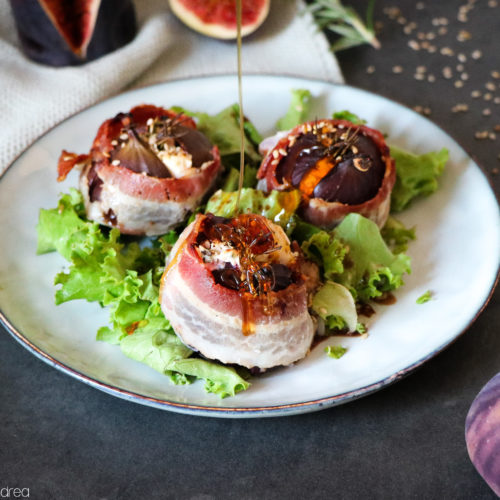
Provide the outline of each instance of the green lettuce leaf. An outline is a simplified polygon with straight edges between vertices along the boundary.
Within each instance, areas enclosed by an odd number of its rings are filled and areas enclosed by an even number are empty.
[[[335,359],[339,359],[347,352],[347,348],[340,346],[326,346],[324,350],[326,354],[330,357]]]
[[[252,213],[262,215],[284,228],[289,235],[293,229],[294,214],[299,205],[301,199],[299,191],[295,190],[291,191],[283,192],[273,190],[267,195],[262,191],[249,188],[243,188],[241,194],[239,207],[242,213]],[[219,190],[210,198],[206,206],[206,213],[212,213],[216,215],[230,218],[236,215],[237,192],[226,192]]]
[[[357,115],[347,110],[342,110],[344,111],[338,111],[333,113],[332,118],[335,119],[342,120],[346,120],[351,122],[354,124],[363,125],[367,123],[366,120],[362,119]]]
[[[336,280],[336,276],[340,275],[344,270],[344,266],[343,262],[349,248],[336,237],[334,232],[320,231],[315,233],[308,239],[303,242],[301,246],[305,256],[320,266],[325,280]]]
[[[406,228],[403,223],[392,216],[389,216],[384,226],[381,230],[382,237],[393,253],[401,253],[407,251],[409,240],[416,240],[415,232],[415,228]]]
[[[309,112],[311,96],[310,91],[305,89],[294,89],[291,93],[291,101],[286,114],[277,122],[276,127],[279,130],[283,131],[291,129],[305,121]]]
[[[336,329],[341,330],[347,327],[350,332],[355,331],[357,327],[357,315],[356,306],[352,295],[349,290],[340,284],[329,281],[317,291],[313,298],[312,305],[312,309],[324,320],[326,327],[332,330]]]
[[[342,272],[335,276],[335,281],[349,288],[357,300],[364,302],[400,287],[403,283],[402,275],[411,272],[410,258],[403,253],[393,254],[384,241],[376,224],[372,221],[358,214],[349,214],[334,231],[335,237],[340,239],[349,249],[344,261],[344,268]]]
[[[398,212],[404,210],[411,203],[414,198],[431,194],[438,188],[438,178],[442,173],[445,166],[449,158],[449,154],[448,150],[444,148],[436,152],[431,152],[421,155],[414,155],[395,146],[391,146],[391,155],[395,161],[397,175],[395,185],[391,197],[391,211]]]

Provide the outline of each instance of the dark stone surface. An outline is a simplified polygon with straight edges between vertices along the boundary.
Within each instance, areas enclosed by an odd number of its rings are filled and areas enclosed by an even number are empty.
[[[483,385],[500,370],[500,294],[498,290],[474,325],[450,347],[407,378],[382,391],[346,405],[316,413],[284,418],[252,420],[229,420],[193,417],[157,410],[123,401],[91,388],[59,372],[32,356],[2,329],[0,337],[0,487],[30,488],[30,498],[43,499],[231,499],[332,498],[483,499],[496,498],[469,462],[464,439],[464,422],[470,403]],[[375,18],[385,23],[380,38],[384,47],[378,52],[366,46],[341,53],[339,59],[348,83],[383,94],[410,106],[421,105],[432,109],[430,117],[461,143],[486,169],[499,193],[500,177],[491,171],[500,166],[500,137],[495,141],[474,140],[474,133],[500,123],[500,105],[470,98],[470,90],[483,89],[486,81],[493,81],[489,71],[500,70],[498,47],[500,40],[500,7],[492,8],[483,0],[469,14],[469,23],[457,22],[458,1],[430,2],[425,10],[417,10],[413,1],[397,2],[408,20],[420,23],[416,31],[436,31],[430,19],[444,15],[450,20],[449,33],[434,44],[468,54],[476,48],[483,50],[483,59],[464,63],[469,76],[463,89],[457,89],[439,73],[444,65],[457,66],[457,58],[412,51],[407,46],[408,37],[397,23],[389,20],[382,10],[391,3],[378,1]],[[417,65],[427,65],[436,77],[435,83],[417,81],[412,77]],[[460,102],[470,104],[468,113],[452,114],[451,107]],[[456,40],[458,30],[467,29],[473,38],[463,43]],[[366,2],[345,0],[362,11]],[[404,66],[402,75],[391,72],[394,65]],[[493,114],[486,118],[480,113],[488,106]],[[376,72],[368,75],[365,67],[375,64]]]

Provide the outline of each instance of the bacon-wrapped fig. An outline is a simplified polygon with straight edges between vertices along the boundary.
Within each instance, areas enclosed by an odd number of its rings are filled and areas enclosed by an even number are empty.
[[[221,166],[218,148],[212,145],[205,135],[198,131],[195,123],[191,118],[160,107],[149,105],[142,105],[133,108],[128,114],[121,113],[103,123],[99,129],[89,155],[77,155],[63,150],[58,165],[59,181],[63,180],[75,165],[82,164],[83,168],[80,178],[80,189],[84,198],[88,218],[105,225],[119,228],[122,233],[140,235],[152,235],[163,234],[183,220],[187,212],[194,209],[213,185]]]
[[[281,365],[288,365],[304,357],[310,348],[314,333],[313,321],[308,311],[308,279],[301,269],[301,257],[299,251],[292,251],[289,240],[281,228],[260,215],[246,214],[230,219],[208,215],[198,215],[192,224],[185,229],[170,254],[170,258],[163,276],[160,292],[160,304],[165,315],[183,342],[206,357],[226,363],[265,369]]]
[[[259,185],[268,191],[274,190],[300,189],[303,199],[298,212],[305,220],[315,225],[328,229],[336,227],[347,214],[356,212],[376,222],[379,227],[383,226],[389,213],[391,192],[396,178],[395,166],[383,136],[379,131],[344,120],[324,119],[299,125],[283,136],[271,147],[269,141],[264,149],[269,149],[256,176],[261,180]]]

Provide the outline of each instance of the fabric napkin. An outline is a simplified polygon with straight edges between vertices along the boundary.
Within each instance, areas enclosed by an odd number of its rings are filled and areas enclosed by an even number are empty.
[[[61,120],[96,102],[129,88],[175,79],[217,74],[232,74],[236,72],[237,62],[236,43],[211,39],[195,33],[181,23],[169,10],[167,0],[152,0],[135,2],[140,30],[134,40],[125,47],[94,61],[78,67],[53,68],[32,62],[22,54],[8,0],[0,0],[0,174],[34,140]],[[330,51],[325,37],[316,27],[310,14],[305,12],[302,0],[272,0],[270,15],[262,27],[243,41],[242,60],[244,74],[281,74],[315,78],[335,82],[342,82],[342,76],[336,60]]]

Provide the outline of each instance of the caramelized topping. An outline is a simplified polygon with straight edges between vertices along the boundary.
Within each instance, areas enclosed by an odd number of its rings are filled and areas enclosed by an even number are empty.
[[[372,139],[364,134],[360,127],[349,127],[335,126],[328,122],[321,122],[305,129],[304,133],[290,141],[288,149],[278,165],[276,172],[278,181],[282,183],[287,182],[294,187],[299,188],[305,197],[320,198],[329,202],[335,201],[352,205],[362,203],[374,197],[381,185],[385,172],[385,165],[379,149]]]

